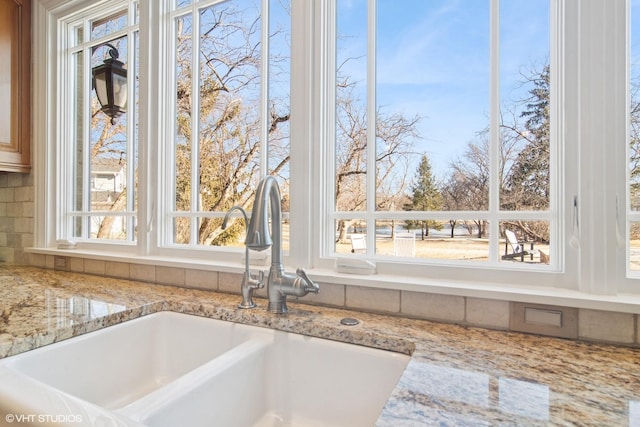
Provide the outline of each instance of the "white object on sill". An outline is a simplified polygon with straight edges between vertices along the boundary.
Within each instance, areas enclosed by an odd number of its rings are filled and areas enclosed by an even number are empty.
[[[65,239],[58,239],[56,242],[58,250],[59,249],[75,249],[77,246],[77,242]]]
[[[354,258],[340,257],[336,259],[336,268],[339,273],[356,274],[362,274],[369,275],[377,273],[376,266],[375,262],[366,259]]]

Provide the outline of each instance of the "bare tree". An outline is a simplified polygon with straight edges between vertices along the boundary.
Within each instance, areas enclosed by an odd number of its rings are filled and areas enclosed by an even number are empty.
[[[366,106],[355,95],[353,84],[346,77],[339,82],[336,110],[336,176],[335,187],[336,209],[340,211],[361,211],[365,209],[368,195],[366,186],[367,166],[367,127]],[[410,157],[413,153],[413,142],[420,136],[417,127],[420,120],[419,116],[408,118],[399,113],[387,113],[379,108],[376,115],[376,172],[376,208],[381,209],[391,209],[395,206],[401,207],[404,203],[402,196],[407,185],[407,174]],[[338,225],[338,241],[344,241],[350,221],[341,221]]]
[[[198,174],[197,209],[203,211],[225,211],[235,204],[248,207],[252,199],[259,172],[259,151],[266,148],[266,141],[260,141],[260,67],[261,61],[260,18],[258,10],[250,13],[230,3],[205,9],[201,21],[206,27],[200,31],[200,86],[197,95],[199,102],[199,129],[193,129],[191,83],[192,79],[191,60],[191,30],[187,22],[179,21],[177,47],[177,94],[178,120],[176,155],[176,210],[191,210],[193,203],[191,199],[191,170],[197,166]],[[271,144],[269,148],[270,161],[275,165],[270,172],[276,176],[289,162],[288,136],[281,133],[281,128],[289,123],[288,102],[282,109],[272,103],[267,125]],[[223,233],[220,219],[203,217],[199,222],[198,245],[223,244],[236,235],[239,229],[232,227]],[[190,234],[188,218],[178,218],[175,230],[177,242],[188,242]],[[197,165],[192,163],[193,132],[197,132],[198,152]],[[271,34],[272,39],[282,35],[279,30]]]

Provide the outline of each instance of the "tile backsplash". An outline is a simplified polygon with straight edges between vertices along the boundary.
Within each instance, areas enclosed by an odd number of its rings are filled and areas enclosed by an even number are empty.
[[[305,304],[320,305],[450,323],[490,329],[531,333],[640,347],[640,319],[638,314],[622,313],[590,309],[547,306],[541,307],[552,312],[573,312],[572,318],[577,318],[576,333],[554,333],[554,328],[522,328],[523,320],[516,317],[525,312],[519,308],[523,303],[501,300],[359,286],[320,282],[321,292],[317,295],[309,295],[297,301]],[[67,264],[70,271],[162,284],[239,294],[242,274],[154,265],[94,260],[69,256]],[[30,264],[37,267],[57,269],[56,256],[31,253]],[[256,294],[256,302],[264,307],[266,303],[257,298],[266,298],[266,289],[260,289]]]
[[[24,252],[24,248],[33,246],[34,240],[34,216],[35,212],[34,201],[34,188],[32,174],[14,173],[0,173],[0,261],[21,264],[29,264],[29,255]]]
[[[34,187],[32,174],[12,173],[0,173],[0,261],[90,274],[231,293],[239,293],[239,287],[242,277],[238,274],[144,264],[95,260],[78,257],[66,257],[63,267],[56,263],[56,256],[26,253],[24,249],[34,245]],[[518,303],[500,300],[376,288],[328,283],[321,283],[322,292],[317,295],[309,295],[298,302],[373,312],[502,330],[521,330],[514,322],[514,309]],[[587,309],[580,308],[578,312],[577,338],[582,340],[607,342],[632,346],[640,346],[640,315]],[[266,298],[266,289],[259,289],[256,298]]]

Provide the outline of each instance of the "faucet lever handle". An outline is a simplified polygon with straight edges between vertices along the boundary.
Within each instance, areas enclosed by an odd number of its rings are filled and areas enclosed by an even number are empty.
[[[316,295],[319,291],[319,288],[317,284],[312,281],[303,268],[297,268],[296,270],[296,274],[306,282],[307,286],[304,287],[310,292],[316,293]]]
[[[263,270],[258,270],[258,274],[257,278],[253,278],[255,277],[250,273],[249,274],[249,284],[254,288],[263,288],[264,286],[264,276],[265,274]]]

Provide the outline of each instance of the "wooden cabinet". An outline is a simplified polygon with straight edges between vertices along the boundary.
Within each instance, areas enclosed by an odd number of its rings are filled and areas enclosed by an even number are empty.
[[[21,172],[27,172],[31,169],[30,160],[30,104],[31,96],[30,92],[31,78],[30,55],[31,39],[30,35],[31,7],[31,0],[0,0],[0,171]]]

